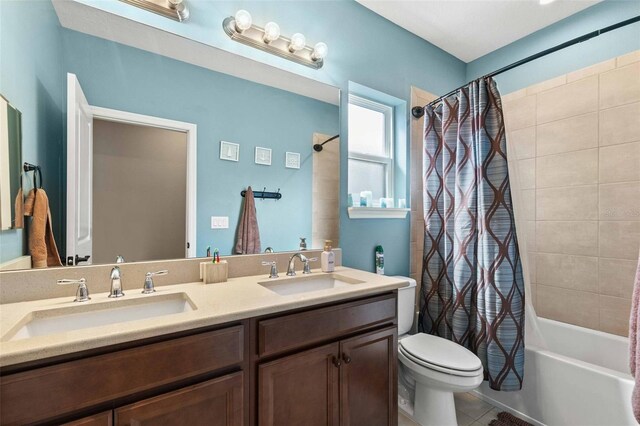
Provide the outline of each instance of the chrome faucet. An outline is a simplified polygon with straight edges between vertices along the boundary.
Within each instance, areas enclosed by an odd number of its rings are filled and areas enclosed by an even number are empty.
[[[81,278],[79,279],[63,279],[57,280],[57,285],[65,285],[78,284],[78,288],[76,292],[76,297],[74,302],[83,302],[88,301],[92,298],[89,297],[89,291],[87,287],[85,278]]]
[[[111,271],[110,277],[111,283],[111,288],[110,293],[108,297],[111,298],[116,298],[124,296],[122,289],[122,281],[120,268],[118,266],[114,266]]]
[[[291,256],[288,266],[286,276],[296,276],[295,269],[295,258],[299,258],[302,263],[304,264],[303,269],[303,274],[311,274],[310,262],[317,261],[317,258],[308,258],[303,254],[298,252]]]
[[[269,278],[273,279],[274,278],[278,278],[278,274],[276,261],[263,261],[262,264],[264,266],[271,266],[270,271]]]
[[[154,272],[150,272],[146,273],[145,278],[145,280],[142,292],[144,294],[149,294],[155,292],[154,284],[153,281],[153,277],[155,276],[166,275],[168,274],[168,270],[159,270],[161,271]]]

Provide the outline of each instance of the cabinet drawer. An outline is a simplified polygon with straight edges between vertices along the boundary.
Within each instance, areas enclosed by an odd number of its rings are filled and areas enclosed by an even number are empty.
[[[311,310],[259,321],[257,326],[258,334],[258,356],[264,356],[340,337],[344,335],[387,323],[395,322],[397,306],[395,293],[382,296]]]
[[[243,360],[243,325],[227,328],[138,347],[5,376],[0,379],[0,424],[5,425],[33,423],[81,410],[98,404],[226,367],[238,364]]]
[[[115,410],[115,426],[170,426],[175,425],[204,426],[243,426],[243,373],[239,372],[225,376],[132,404]]]
[[[112,418],[114,413],[110,410],[105,412],[73,421],[65,424],[62,426],[113,426]]]

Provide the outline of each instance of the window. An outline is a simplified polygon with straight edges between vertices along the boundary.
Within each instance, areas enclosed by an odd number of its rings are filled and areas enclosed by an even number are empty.
[[[384,198],[394,198],[393,189],[393,108],[387,105],[349,94],[348,117],[348,142],[349,146],[348,159],[348,192],[358,196],[361,191],[372,191],[374,201]]]

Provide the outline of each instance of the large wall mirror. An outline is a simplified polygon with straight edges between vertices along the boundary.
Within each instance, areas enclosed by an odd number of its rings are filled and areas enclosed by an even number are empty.
[[[298,250],[303,237],[308,248],[322,247],[324,239],[338,239],[339,137],[326,145],[322,152],[314,152],[313,145],[339,134],[339,102],[331,103],[218,72],[62,27],[50,2],[27,2],[3,3],[0,58],[1,74],[0,91],[22,114],[21,128],[22,140],[6,139],[21,155],[18,165],[25,161],[41,168],[42,188],[48,198],[49,224],[35,237],[56,245],[63,265],[113,263],[119,255],[127,262],[206,256],[208,250],[219,249],[221,255],[258,251],[254,245],[249,251],[236,247],[238,227],[247,199],[243,194],[250,186],[254,192],[261,252]],[[30,217],[22,231],[7,228],[0,233],[2,265],[32,253]],[[16,177],[22,174],[24,197],[28,197],[33,187],[31,172],[18,171]],[[51,244],[47,246],[45,266],[51,267]]]

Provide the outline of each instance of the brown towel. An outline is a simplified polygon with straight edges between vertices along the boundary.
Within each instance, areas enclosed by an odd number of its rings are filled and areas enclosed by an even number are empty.
[[[629,360],[631,373],[635,380],[635,384],[632,396],[632,407],[636,420],[640,423],[640,341],[639,337],[640,327],[640,253],[636,272],[634,288],[632,298],[632,305],[629,325],[629,345],[630,353]]]
[[[240,254],[255,254],[261,252],[261,245],[255,205],[255,201],[252,189],[248,187],[245,194],[245,199],[241,217],[237,230],[236,238],[235,253]]]
[[[31,189],[24,204],[24,216],[32,216],[32,221],[29,228],[29,246],[33,268],[41,268],[55,266],[62,266],[57,247],[54,238],[52,228],[52,222],[48,198],[46,192],[42,189]]]

